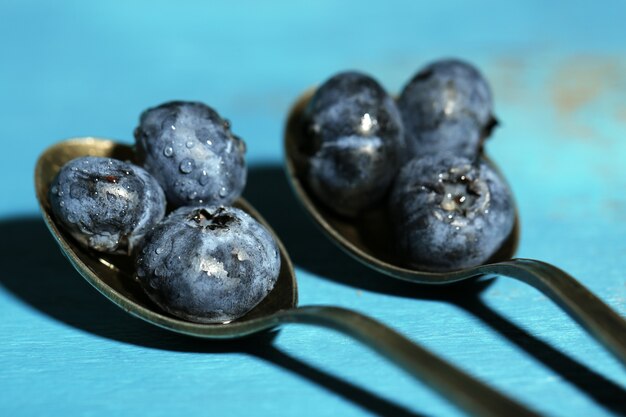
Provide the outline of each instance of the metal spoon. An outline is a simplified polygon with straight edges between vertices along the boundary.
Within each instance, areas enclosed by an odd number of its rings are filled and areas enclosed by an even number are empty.
[[[302,113],[314,91],[310,91],[303,94],[291,109],[287,122],[284,141],[287,176],[296,195],[306,210],[328,238],[353,257],[367,266],[391,277],[421,284],[446,284],[485,275],[501,275],[517,279],[531,285],[549,297],[601,343],[624,364],[626,364],[626,321],[619,315],[570,275],[554,266],[541,261],[529,259],[512,259],[520,236],[517,223],[502,246],[487,264],[446,273],[434,273],[406,268],[393,250],[392,228],[384,206],[374,209],[357,219],[351,219],[339,216],[330,211],[311,194],[305,180],[305,156],[301,155],[296,145],[303,132],[301,123]]]
[[[275,287],[261,303],[243,317],[226,324],[201,324],[189,322],[167,314],[149,300],[133,278],[133,269],[131,259],[122,256],[97,254],[81,247],[54,222],[47,198],[49,185],[61,166],[73,158],[87,155],[112,157],[123,160],[133,160],[133,153],[130,147],[107,140],[92,138],[79,138],[58,143],[46,150],[38,160],[35,173],[35,185],[38,200],[45,222],[64,254],[82,276],[108,299],[129,313],[150,323],[172,331],[206,339],[232,339],[244,337],[289,323],[310,324],[334,329],[356,339],[387,358],[413,376],[426,384],[466,412],[473,415],[496,416],[507,414],[530,416],[538,415],[523,406],[499,393],[417,345],[379,322],[358,313],[338,307],[320,306],[297,307],[297,286],[292,264],[284,247],[278,238],[274,235],[280,249],[282,265],[279,278]],[[247,212],[272,232],[271,228],[249,203],[242,199],[236,205]]]

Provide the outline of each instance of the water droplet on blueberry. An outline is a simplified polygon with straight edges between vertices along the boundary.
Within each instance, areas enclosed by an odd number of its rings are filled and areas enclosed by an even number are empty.
[[[166,146],[164,149],[163,154],[167,157],[171,157],[173,155],[174,151],[172,146]]]
[[[190,174],[193,170],[195,165],[193,160],[186,158],[181,163],[179,167],[180,171],[185,174]]]
[[[205,186],[210,180],[210,178],[206,170],[202,170],[202,172],[198,180],[198,182],[201,184],[199,185]]]

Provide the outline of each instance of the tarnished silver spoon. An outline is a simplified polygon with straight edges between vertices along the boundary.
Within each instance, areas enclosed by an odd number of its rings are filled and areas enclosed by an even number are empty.
[[[150,323],[175,332],[207,339],[233,339],[243,337],[291,323],[316,325],[333,329],[352,337],[382,355],[417,379],[423,382],[469,414],[484,416],[499,416],[507,414],[532,417],[537,415],[515,401],[508,398],[412,342],[379,322],[359,313],[338,307],[322,306],[297,307],[297,288],[294,270],[287,252],[270,227],[253,207],[242,198],[235,204],[264,225],[274,236],[280,249],[282,266],[276,286],[263,301],[243,317],[226,324],[201,324],[186,321],[167,314],[149,300],[135,280],[132,263],[128,257],[98,254],[87,250],[80,246],[56,224],[47,199],[49,185],[61,167],[70,160],[85,155],[112,157],[123,160],[133,160],[132,148],[108,140],[93,138],[78,138],[59,143],[47,149],[38,160],[35,172],[35,184],[38,201],[46,224],[66,257],[86,280],[111,301],[129,313]]]
[[[626,320],[613,310],[570,275],[556,267],[541,261],[529,259],[513,259],[519,237],[519,231],[517,223],[508,237],[496,254],[485,264],[452,272],[436,273],[406,268],[394,251],[392,228],[384,206],[374,209],[357,219],[352,219],[336,215],[317,200],[310,192],[305,179],[305,156],[301,155],[296,145],[303,132],[301,121],[303,111],[314,92],[310,91],[303,94],[291,109],[287,122],[284,141],[287,177],[296,195],[306,210],[328,238],[353,257],[367,266],[391,277],[416,283],[441,285],[485,275],[499,275],[514,278],[531,285],[549,297],[610,351],[624,364],[626,364]]]

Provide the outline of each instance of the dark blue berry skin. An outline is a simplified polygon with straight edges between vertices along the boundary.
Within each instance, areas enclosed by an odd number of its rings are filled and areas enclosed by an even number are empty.
[[[190,321],[205,323],[222,323],[241,317],[259,303],[270,292],[277,280],[280,269],[280,254],[276,243],[269,232],[260,224],[246,213],[236,208],[219,206],[182,207],[171,213],[147,235],[146,241],[137,259],[137,278],[152,300],[167,312]]]
[[[298,145],[301,152],[307,156],[307,181],[314,194],[326,205],[341,215],[353,216],[379,202],[387,192],[403,158],[404,142],[402,125],[399,113],[393,100],[375,80],[366,75],[354,72],[345,72],[334,76],[317,89],[303,114],[303,134]]]
[[[55,217],[74,238],[85,246],[98,251],[110,253],[128,254],[138,245],[148,230],[164,217],[166,205],[165,196],[159,184],[148,172],[132,164],[109,158],[95,157],[76,158],[64,165],[50,185],[49,194],[49,201]]]
[[[405,135],[409,156],[416,157],[444,153],[471,158],[475,158],[480,152],[483,138],[489,135],[496,122],[492,114],[493,110],[491,90],[486,80],[476,68],[466,62],[451,59],[436,61],[419,71],[404,88],[397,101],[405,129]]]
[[[515,211],[510,191],[502,178],[481,158],[473,162],[465,157],[437,157],[414,158],[402,168],[395,182],[390,199],[390,212],[395,228],[399,249],[408,265],[423,270],[442,272],[456,270],[484,263],[499,249],[514,227]]]
[[[202,103],[177,101],[165,103],[157,107],[148,109],[141,114],[139,126],[135,129],[136,148],[139,159],[146,170],[155,176],[164,189],[168,202],[174,206],[191,205],[228,205],[233,203],[241,194],[245,185],[247,172],[244,159],[245,145],[243,141],[231,133],[228,121],[222,119],[216,111]]]

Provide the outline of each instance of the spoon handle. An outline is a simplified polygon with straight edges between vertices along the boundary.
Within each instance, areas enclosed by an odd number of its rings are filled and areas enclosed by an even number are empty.
[[[510,261],[487,265],[481,268],[481,272],[491,273],[515,278],[534,287],[549,297],[593,336],[607,347],[622,363],[626,365],[626,320],[597,297],[570,275],[554,266],[540,261],[528,259],[514,259]]]
[[[538,414],[480,382],[459,369],[436,356],[378,321],[356,312],[338,307],[318,306],[306,306],[282,311],[272,316],[274,325],[293,323],[317,325],[333,329],[352,337],[390,360],[404,370],[433,389],[470,415],[485,416],[501,416],[505,415],[526,416],[537,416]]]

